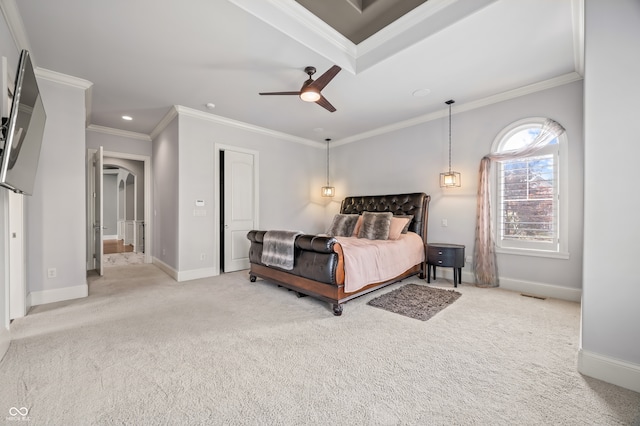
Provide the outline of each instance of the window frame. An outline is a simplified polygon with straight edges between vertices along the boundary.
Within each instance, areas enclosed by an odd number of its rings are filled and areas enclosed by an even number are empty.
[[[492,221],[496,252],[500,253],[565,259],[569,259],[568,244],[568,158],[567,151],[568,139],[565,131],[558,139],[557,144],[547,145],[540,150],[524,158],[552,154],[554,159],[554,176],[556,188],[555,206],[556,212],[557,229],[556,233],[557,243],[539,243],[528,241],[503,240],[501,233],[501,216],[497,210],[501,202],[501,190],[499,178],[502,166],[500,161],[495,161],[491,171],[491,186],[492,190],[491,199],[494,209]],[[530,128],[541,128],[546,119],[545,117],[530,117],[512,123],[503,129],[496,137],[492,145],[491,152],[496,153],[501,152],[503,147],[509,139],[517,133]]]

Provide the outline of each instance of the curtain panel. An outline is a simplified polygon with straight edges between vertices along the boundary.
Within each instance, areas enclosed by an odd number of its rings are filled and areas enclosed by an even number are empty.
[[[540,132],[533,142],[519,149],[488,154],[481,159],[479,171],[479,182],[477,196],[477,211],[474,250],[474,272],[476,285],[482,287],[498,287],[499,283],[491,207],[491,192],[490,171],[492,162],[510,160],[530,156],[564,133],[565,129],[558,123],[551,119],[547,119],[543,124]]]

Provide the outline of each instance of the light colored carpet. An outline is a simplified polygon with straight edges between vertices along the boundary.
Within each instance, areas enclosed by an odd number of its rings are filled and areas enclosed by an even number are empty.
[[[250,284],[246,271],[178,284],[151,264],[109,268],[104,278],[91,279],[89,298],[35,307],[27,317],[14,321],[12,328],[13,341],[0,367],[0,413],[9,413],[11,407],[29,407],[29,424],[78,425],[98,424],[315,425],[551,425],[628,425],[640,422],[640,394],[582,376],[575,370],[580,313],[578,304],[551,299],[537,300],[499,289],[480,289],[465,284],[457,289],[463,296],[428,321],[420,321],[366,305],[379,292],[348,302],[341,317],[334,317],[328,305],[311,298],[297,298],[294,293],[261,280]],[[452,289],[449,282],[439,279],[435,284]],[[405,282],[425,283],[415,278]],[[398,288],[399,283],[382,291]]]

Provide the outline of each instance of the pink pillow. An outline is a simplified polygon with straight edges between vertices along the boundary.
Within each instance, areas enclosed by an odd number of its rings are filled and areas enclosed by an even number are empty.
[[[412,217],[392,217],[390,226],[389,231],[389,235],[388,240],[397,240],[400,236],[404,228],[410,221]],[[357,229],[357,224],[356,227]]]
[[[360,215],[356,223],[353,234],[352,236],[357,237],[361,227],[362,223],[362,215]]]

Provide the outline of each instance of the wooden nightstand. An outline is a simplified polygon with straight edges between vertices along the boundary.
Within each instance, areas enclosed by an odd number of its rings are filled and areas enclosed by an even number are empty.
[[[461,283],[461,268],[464,267],[465,259],[465,245],[437,243],[429,243],[427,251],[427,282],[430,283],[431,268],[433,267],[433,279],[436,280],[436,266],[453,268],[454,276],[454,287],[457,287],[457,283]]]

